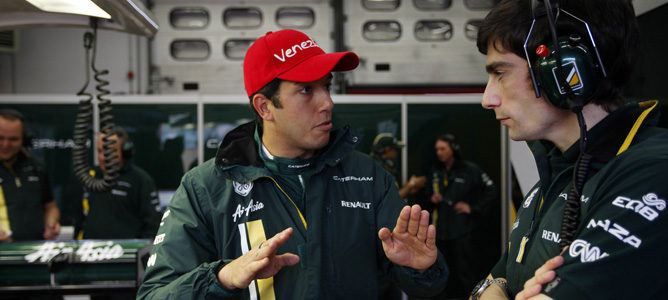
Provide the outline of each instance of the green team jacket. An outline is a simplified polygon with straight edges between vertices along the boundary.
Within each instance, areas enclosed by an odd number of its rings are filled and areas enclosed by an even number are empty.
[[[0,165],[0,203],[0,209],[6,208],[6,212],[0,212],[1,214],[7,213],[8,219],[8,224],[0,224],[2,230],[7,231],[7,225],[11,228],[13,241],[36,240],[43,240],[45,203],[53,201],[52,192],[48,176],[41,165],[24,152],[19,152],[17,160],[11,167],[4,163]]]
[[[457,238],[466,234],[472,231],[486,206],[491,204],[495,199],[497,194],[495,186],[489,176],[476,165],[474,163],[458,159],[453,164],[450,170],[447,173],[445,168],[439,166],[432,169],[432,183],[429,187],[431,191],[429,196],[435,192],[435,185],[438,185],[438,191],[443,197],[443,202],[437,204],[435,208],[438,212],[438,216],[436,221],[437,233],[437,239],[442,240],[449,240]],[[454,205],[461,201],[468,203],[471,209],[471,214],[458,214],[454,209]]]
[[[153,180],[148,173],[130,162],[126,162],[123,166],[115,186],[108,192],[103,193],[85,192],[84,197],[88,201],[89,209],[83,225],[83,239],[120,239],[153,238],[159,226],[161,215],[159,211],[159,201],[157,191]],[[98,169],[95,176],[101,178],[102,172]]]
[[[258,146],[253,137],[256,124],[248,123],[237,128],[225,136],[215,160],[210,160],[187,173],[169,205],[157,234],[143,283],[138,292],[138,299],[203,299],[226,298],[255,299],[365,299],[377,299],[377,275],[379,270],[386,272],[409,294],[424,296],[438,293],[444,286],[448,272],[441,254],[433,266],[423,273],[391,264],[384,254],[377,232],[382,227],[393,228],[404,201],[399,197],[392,176],[369,157],[353,150],[358,140],[347,127],[331,134],[329,145],[320,151],[315,162],[315,174],[304,180],[305,210],[300,212],[297,206],[283,191],[264,164],[258,154]],[[283,268],[272,278],[253,281],[248,289],[232,291],[224,289],[217,279],[217,273],[223,266],[289,226],[295,229],[288,241],[278,249],[278,254],[289,252],[300,256],[300,264]]]
[[[632,103],[617,110],[589,130],[590,144],[587,152],[594,156],[581,198],[580,221],[572,243],[564,253],[564,265],[556,269],[557,277],[545,285],[542,292],[555,299],[659,299],[668,295],[668,278],[664,275],[668,267],[668,260],[664,256],[668,251],[668,217],[665,212],[668,187],[665,174],[668,169],[668,131],[655,127],[658,117],[657,101]],[[491,272],[493,277],[507,278],[512,297],[521,290],[523,285],[546,260],[561,253],[559,246],[562,215],[567,195],[571,187],[573,165],[579,154],[579,142],[563,153],[544,140],[530,144],[538,166],[540,181],[526,196],[517,214],[510,237],[509,248]],[[522,238],[528,238],[526,245],[522,246]]]

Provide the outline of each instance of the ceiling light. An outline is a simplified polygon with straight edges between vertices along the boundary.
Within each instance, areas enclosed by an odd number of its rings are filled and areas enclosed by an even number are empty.
[[[90,0],[25,0],[42,11],[58,13],[64,13],[84,15],[107,19],[111,19],[111,16]]]

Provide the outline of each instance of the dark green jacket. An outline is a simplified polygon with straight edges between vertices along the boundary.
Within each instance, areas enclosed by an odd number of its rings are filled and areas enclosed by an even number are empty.
[[[84,192],[84,198],[88,199],[89,211],[84,221],[83,230],[83,239],[120,239],[153,238],[158,228],[161,216],[159,212],[159,201],[156,188],[153,180],[148,173],[130,162],[126,162],[121,170],[116,185],[107,193],[98,193]],[[96,177],[102,178],[99,168],[96,173]]]
[[[34,240],[43,240],[45,203],[53,201],[52,192],[48,177],[41,165],[37,164],[33,158],[29,157],[20,151],[17,159],[12,166],[8,166],[4,163],[0,165],[0,182],[1,186],[0,193],[4,200],[6,206],[9,222],[11,228],[13,241]],[[2,230],[7,231],[3,226]]]
[[[406,292],[417,295],[437,294],[443,287],[447,276],[447,268],[440,254],[436,264],[420,275],[411,269],[392,265],[385,256],[377,232],[382,227],[393,228],[404,202],[399,197],[391,175],[369,157],[353,150],[358,138],[345,129],[331,134],[329,145],[317,154],[313,175],[304,179],[305,211],[298,210],[296,205],[283,191],[264,164],[258,154],[258,146],[253,137],[255,125],[251,123],[241,126],[227,134],[218,151],[217,157],[192,170],[185,175],[164,216],[148,264],[145,280],[138,293],[139,299],[212,299],[217,298],[270,299],[272,293],[278,299],[376,299],[378,269],[390,273],[393,280],[400,282]],[[224,265],[288,227],[295,229],[288,241],[277,250],[279,254],[288,252],[300,255],[300,263],[294,266],[285,267],[269,280],[256,280],[246,289],[238,291],[226,291],[217,279],[217,273]]]
[[[668,279],[665,275],[668,265],[664,255],[668,250],[668,217],[665,212],[668,187],[665,174],[668,169],[668,131],[655,127],[658,117],[658,108],[650,107],[656,102],[631,103],[615,111],[589,130],[590,145],[587,152],[594,156],[581,198],[580,222],[571,245],[564,254],[565,264],[556,270],[557,278],[543,287],[543,292],[554,299],[660,299],[668,295]],[[512,296],[521,290],[523,285],[545,261],[561,252],[559,246],[562,215],[566,198],[571,187],[573,166],[579,154],[579,141],[563,153],[549,143],[541,141],[530,144],[538,166],[540,181],[528,194],[518,212],[510,237],[509,248],[491,272],[493,276],[507,278]],[[520,256],[524,236],[529,238]],[[641,112],[645,112],[649,115],[645,120]],[[624,145],[627,140],[631,147]]]
[[[443,202],[437,204],[435,208],[438,212],[436,223],[437,223],[437,239],[442,240],[449,240],[457,238],[471,232],[475,227],[477,222],[486,206],[492,204],[497,196],[496,188],[489,176],[476,165],[474,163],[462,160],[455,160],[449,172],[439,163],[440,166],[432,169],[432,183],[429,187],[430,191],[429,196],[435,192],[434,184],[438,184],[438,190],[441,194],[443,198]],[[468,203],[471,209],[471,214],[458,214],[454,209],[454,205],[460,201]]]

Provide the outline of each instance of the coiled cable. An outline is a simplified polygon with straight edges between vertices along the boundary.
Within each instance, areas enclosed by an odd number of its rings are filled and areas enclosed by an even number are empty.
[[[89,82],[91,68],[95,72],[94,76],[96,83],[97,96],[100,118],[100,129],[102,133],[109,132],[114,127],[113,120],[111,113],[110,100],[103,97],[111,93],[105,87],[110,83],[101,77],[108,74],[108,70],[99,70],[95,67],[97,28],[97,23],[95,19],[91,21],[93,28],[93,33],[87,31],[84,35],[84,44],[86,60],[86,80],[84,85],[77,95],[86,97],[80,100],[77,116],[75,123],[73,137],[75,143],[72,154],[73,160],[73,168],[75,175],[87,191],[95,192],[107,192],[114,186],[120,173],[120,163],[114,149],[111,145],[118,140],[108,140],[106,134],[103,138],[103,145],[105,168],[102,179],[97,179],[92,176],[89,171],[88,158],[88,151],[86,148],[86,141],[88,137],[88,130],[93,114],[93,95],[86,92]],[[89,59],[92,50],[92,63]]]

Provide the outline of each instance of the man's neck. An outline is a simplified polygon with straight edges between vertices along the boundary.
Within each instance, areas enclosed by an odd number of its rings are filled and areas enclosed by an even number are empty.
[[[574,143],[580,139],[580,128],[576,113],[567,113],[565,118],[561,119],[560,122],[551,127],[554,129],[550,131],[546,139],[553,142],[560,151],[564,152],[571,147]],[[584,106],[582,112],[587,130],[591,129],[609,114],[602,106],[591,103]]]
[[[455,159],[454,157],[450,157],[444,164],[446,168],[446,171],[450,171],[455,161]]]
[[[270,153],[274,156],[290,159],[306,159],[310,158],[314,155],[315,151],[311,150],[311,151],[302,150],[295,147],[289,147],[285,142],[282,136],[271,123],[265,122],[264,121],[262,134],[261,139],[262,143]]]

